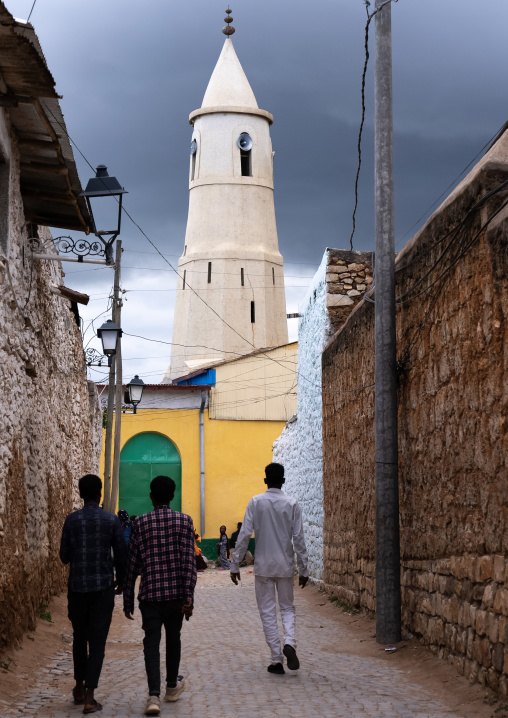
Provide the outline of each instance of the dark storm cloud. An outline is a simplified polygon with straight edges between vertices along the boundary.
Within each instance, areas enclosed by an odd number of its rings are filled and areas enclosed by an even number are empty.
[[[125,205],[157,245],[175,261],[183,248],[188,199],[189,113],[199,106],[223,43],[224,2],[209,0],[180,3],[157,0],[142,3],[132,0],[38,0],[32,18],[60,94],[69,132],[92,164],[105,163],[129,191]],[[317,267],[326,246],[347,248],[351,226],[357,138],[360,115],[360,83],[364,57],[365,6],[362,0],[308,2],[283,0],[233,1],[234,46],[261,108],[274,112],[272,137],[275,155],[276,209],[280,245],[288,274],[309,275]],[[505,76],[507,48],[504,35],[508,13],[505,0],[486,0],[480,5],[472,0],[401,0],[392,6],[393,30],[396,222],[397,238],[401,237],[507,118]],[[371,62],[366,89],[367,113],[355,249],[373,248],[373,102],[374,22],[371,26]],[[169,341],[173,292],[131,295],[125,320],[134,326],[153,309],[155,318],[149,329]],[[168,269],[153,252],[136,228],[124,220],[125,265]],[[133,290],[154,282],[158,289],[175,289],[172,273],[124,269],[124,283]],[[106,294],[111,278],[107,271],[72,274],[75,288]],[[26,18],[33,0],[6,0],[13,15]],[[76,152],[83,184],[92,172]],[[302,292],[295,290],[289,297],[292,310]],[[136,346],[137,356],[149,353],[144,346]],[[160,331],[163,312],[167,331]]]

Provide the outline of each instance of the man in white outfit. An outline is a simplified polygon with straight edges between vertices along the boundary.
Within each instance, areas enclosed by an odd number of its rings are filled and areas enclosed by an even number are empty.
[[[308,561],[302,523],[301,510],[296,499],[283,493],[281,489],[285,481],[283,465],[272,463],[265,468],[267,490],[251,499],[247,507],[241,530],[237,540],[230,567],[232,581],[237,585],[240,578],[239,564],[247,549],[251,535],[254,531],[256,543],[254,572],[256,598],[266,640],[271,652],[271,663],[267,669],[269,673],[284,674],[283,655],[287,660],[287,667],[291,670],[297,670],[300,664],[296,652],[296,621],[293,590],[294,578],[294,555],[296,551],[300,586],[304,588],[308,580],[307,565]],[[276,592],[283,626],[283,646],[280,641],[277,622],[277,605]]]

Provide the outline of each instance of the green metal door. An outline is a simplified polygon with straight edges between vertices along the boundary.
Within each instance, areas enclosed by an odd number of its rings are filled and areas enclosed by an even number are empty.
[[[176,485],[175,497],[171,503],[171,508],[181,511],[181,460],[177,448],[169,439],[162,435],[154,432],[147,432],[136,435],[128,441],[121,452],[120,467],[119,509],[125,509],[129,515],[139,515],[152,510],[153,506],[150,499],[150,481],[158,475],[166,475],[173,479]]]

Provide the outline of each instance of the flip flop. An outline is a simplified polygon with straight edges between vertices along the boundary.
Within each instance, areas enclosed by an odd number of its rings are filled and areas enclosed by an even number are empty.
[[[75,687],[72,691],[74,705],[83,705],[85,701],[84,700],[84,694],[82,698],[77,698],[76,695],[76,689]]]
[[[83,714],[88,715],[86,714],[91,714],[102,710],[102,705],[95,700],[94,700],[92,705],[88,707],[85,706],[83,710]]]

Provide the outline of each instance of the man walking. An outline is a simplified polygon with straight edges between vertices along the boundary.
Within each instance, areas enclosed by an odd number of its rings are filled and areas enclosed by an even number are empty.
[[[239,562],[247,549],[250,537],[255,531],[256,551],[254,570],[256,598],[266,640],[271,652],[271,663],[267,669],[269,673],[284,674],[283,655],[287,660],[287,667],[291,670],[297,670],[300,665],[296,652],[296,621],[293,592],[294,556],[296,551],[299,574],[299,585],[304,588],[308,580],[307,564],[308,560],[303,531],[300,507],[296,499],[285,494],[281,490],[284,483],[284,467],[277,463],[271,463],[265,469],[267,491],[250,499],[231,563],[231,579],[237,585],[240,578]],[[277,605],[276,592],[283,626],[283,647],[280,641],[277,622]]]
[[[166,633],[166,688],[164,700],[172,702],[177,701],[185,686],[184,678],[179,673],[181,650],[180,634],[184,615],[187,621],[192,614],[194,592],[197,576],[194,541],[194,532],[192,520],[189,516],[170,509],[176,486],[171,477],[157,476],[150,484],[150,497],[155,508],[152,512],[139,516],[133,523],[129,546],[129,556],[124,591],[124,612],[127,618],[133,620],[135,583],[137,576],[141,575],[138,597],[144,633],[144,652],[149,694],[144,715],[160,715],[160,645],[162,624]]]
[[[103,483],[97,475],[87,474],[79,480],[79,492],[84,504],[83,508],[68,515],[63,526],[60,550],[61,562],[70,565],[68,585],[68,615],[73,627],[73,654],[75,686],[73,690],[74,703],[84,705],[83,714],[90,714],[100,710],[102,706],[94,699],[94,691],[97,687],[105,654],[105,647],[114,608],[115,583],[111,553],[113,549],[116,574],[116,593],[121,593],[126,561],[126,548],[119,519],[115,515],[99,508]]]

